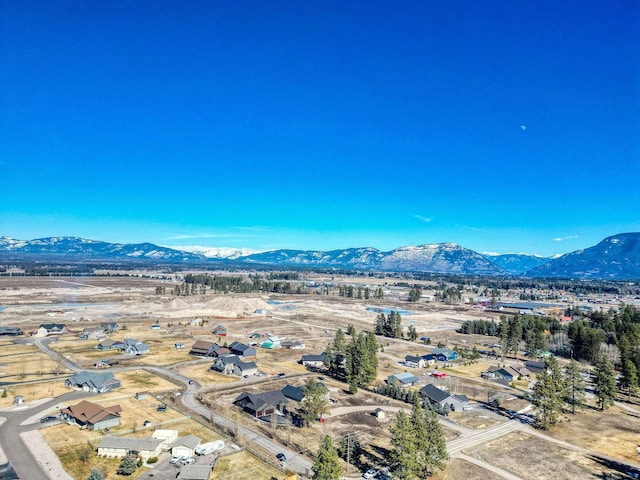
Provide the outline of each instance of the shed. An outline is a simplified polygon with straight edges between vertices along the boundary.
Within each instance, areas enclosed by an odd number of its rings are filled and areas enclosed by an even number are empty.
[[[170,447],[171,453],[172,455],[177,456],[191,457],[195,456],[195,449],[199,446],[201,442],[200,438],[194,435],[188,435],[176,439]]]
[[[138,392],[135,394],[135,398],[136,400],[140,400],[147,399],[149,396],[149,392],[148,392],[144,391],[146,392]]]
[[[379,419],[384,419],[386,418],[386,414],[384,410],[380,408],[376,408],[376,410],[374,410],[374,416],[375,416]]]

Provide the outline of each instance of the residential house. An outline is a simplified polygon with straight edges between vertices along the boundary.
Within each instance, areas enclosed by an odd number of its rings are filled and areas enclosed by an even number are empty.
[[[291,344],[290,349],[292,349],[301,350],[306,348],[306,344],[303,342],[299,341],[295,341]]]
[[[107,334],[111,334],[119,331],[119,327],[118,323],[112,322],[104,322],[100,324],[100,326]]]
[[[317,356],[316,354],[302,355],[300,362],[303,365],[308,367],[319,368],[323,367],[326,358],[326,354],[327,353],[323,352]]]
[[[89,392],[100,393],[104,393],[121,387],[121,383],[119,379],[114,378],[114,374],[110,372],[96,372],[82,371],[65,380],[65,386]]]
[[[156,429],[152,435],[152,438],[156,439],[161,441],[161,448],[164,450],[168,450],[173,443],[177,440],[178,436],[178,430],[162,429]]]
[[[258,368],[255,362],[239,362],[234,365],[234,369],[233,374],[241,377],[252,376],[258,374]]]
[[[511,382],[516,379],[520,377],[524,377],[529,376],[530,372],[529,370],[523,367],[515,367],[507,366],[503,367],[495,366],[491,366],[488,370],[489,373],[493,373],[494,378],[500,378]]]
[[[1,326],[0,329],[0,336],[16,336],[23,335],[23,333],[21,329],[17,327],[11,327]]]
[[[235,399],[234,404],[240,407],[245,411],[256,417],[268,416],[278,411],[284,411],[288,402],[288,400],[280,390],[273,391],[255,394],[244,392]]]
[[[415,376],[407,372],[404,372],[391,375],[387,378],[387,383],[390,385],[395,385],[404,388],[413,386],[417,383],[419,379]]]
[[[80,335],[80,340],[101,340],[106,338],[106,333],[102,328],[98,327],[92,328],[85,328]]]
[[[546,362],[542,361],[527,360],[525,363],[525,367],[528,369],[531,374],[540,374],[546,368],[545,363]]]
[[[436,358],[434,354],[424,354],[426,355],[422,355],[422,358],[425,362],[427,366],[430,366],[435,365],[437,359]]]
[[[231,354],[231,350],[229,348],[221,346],[215,344],[211,351],[211,355],[215,358],[225,355]]]
[[[212,467],[209,465],[192,465],[183,466],[176,477],[176,480],[209,480],[211,475]]]
[[[444,348],[434,348],[433,353],[437,360],[442,362],[449,361],[453,361],[458,359],[458,354],[456,351]]]
[[[208,356],[212,356],[212,352],[216,344],[212,342],[203,341],[198,339],[192,346],[189,352],[190,355],[201,356],[207,357]]]
[[[251,347],[239,342],[233,342],[229,347],[231,353],[243,358],[248,358],[256,356],[256,352],[255,348]]]
[[[123,342],[118,340],[106,339],[99,343],[96,347],[97,349],[102,351],[113,350],[123,350],[127,347]]]
[[[280,391],[282,392],[284,396],[293,401],[300,402],[304,397],[303,389],[301,387],[289,385],[285,385]]]
[[[37,330],[35,331],[34,336],[39,337],[44,337],[50,335],[58,335],[63,334],[67,332],[65,324],[48,323],[50,324],[41,324]]]
[[[84,400],[77,404],[60,410],[62,418],[83,428],[91,430],[101,430],[120,425],[120,417],[121,407],[117,405],[106,407]]]
[[[227,328],[222,325],[217,325],[217,326],[213,328],[212,333],[214,335],[222,337],[226,337],[228,333]]]
[[[406,354],[405,360],[405,364],[407,367],[418,368],[422,368],[426,367],[427,363],[426,362],[421,356],[407,355]]]
[[[201,442],[200,438],[194,435],[188,435],[179,438],[172,443],[170,447],[171,454],[174,456],[191,457],[195,457],[195,449],[199,446]]]
[[[451,395],[450,392],[440,389],[434,385],[429,384],[418,390],[421,397],[429,401],[433,405],[438,408],[444,408],[447,404],[451,411],[458,411],[462,410],[464,406],[468,405],[469,401],[467,397],[463,395]]]
[[[235,371],[235,365],[243,362],[237,355],[229,354],[226,355],[222,355],[215,360],[210,369],[221,373],[228,374],[233,374]]]
[[[125,348],[124,352],[133,355],[142,355],[150,352],[150,345],[135,339],[124,339]]]
[[[98,446],[98,455],[115,458],[122,458],[126,456],[141,457],[144,461],[151,457],[157,457],[161,452],[161,447],[162,441],[150,437],[138,438],[134,438],[114,436],[107,436],[103,438]]]

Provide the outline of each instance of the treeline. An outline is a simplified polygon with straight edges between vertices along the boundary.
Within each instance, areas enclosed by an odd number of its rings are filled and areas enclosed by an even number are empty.
[[[247,277],[237,276],[228,276],[201,274],[187,274],[184,279],[185,284],[191,285],[195,285],[195,290],[199,291],[198,286],[208,287],[212,291],[220,293],[255,293],[259,292],[289,294],[305,294],[310,292],[304,285],[296,284],[295,285],[288,281],[281,281],[264,279],[259,276],[251,276]],[[270,278],[288,277],[290,274],[284,274],[274,273]],[[298,274],[291,273],[292,281]]]
[[[339,328],[335,336],[326,349],[325,365],[330,375],[345,381],[349,384],[350,393],[356,393],[359,387],[367,387],[377,378],[378,358],[377,354],[379,346],[375,335],[371,332],[361,332],[356,335],[354,328],[350,328],[351,333],[351,342],[347,344],[345,333]]]

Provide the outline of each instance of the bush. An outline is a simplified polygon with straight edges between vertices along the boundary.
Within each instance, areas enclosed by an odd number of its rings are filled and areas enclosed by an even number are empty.
[[[148,459],[146,463],[148,464],[152,464],[157,463],[158,459],[158,457],[153,456]]]

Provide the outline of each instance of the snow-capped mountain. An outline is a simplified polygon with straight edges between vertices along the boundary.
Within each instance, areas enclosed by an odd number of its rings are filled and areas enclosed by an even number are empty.
[[[608,237],[593,247],[569,253],[533,269],[527,272],[527,276],[540,277],[584,278],[601,279],[640,279],[640,232],[618,234]]]
[[[208,258],[223,259],[228,259],[232,260],[237,258],[263,252],[260,250],[241,248],[219,247],[191,246],[171,246],[167,248],[198,254]]]
[[[514,275],[521,275],[534,268],[544,264],[552,259],[545,257],[522,254],[489,254],[485,253],[484,255],[493,263],[499,267],[505,272]]]
[[[85,257],[109,259],[114,258],[124,258],[147,259],[169,261],[199,261],[206,260],[203,256],[159,246],[150,243],[130,244],[120,244],[73,237],[51,237],[32,240],[28,241],[16,240],[6,237],[0,237],[0,254],[10,254],[14,257],[19,256],[27,256],[32,257],[36,256],[75,257]]]
[[[478,253],[451,243],[401,247],[389,252],[383,252],[371,247],[329,251],[278,250],[239,258],[240,261],[295,266],[326,267],[365,269],[389,271],[404,271],[446,273],[484,274],[490,275],[502,273],[498,267]]]

